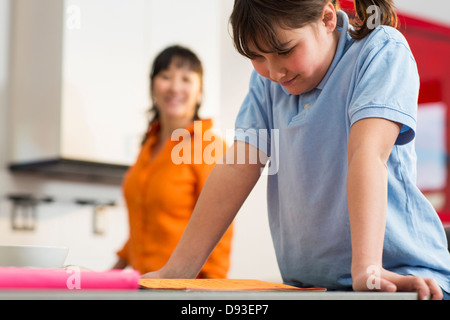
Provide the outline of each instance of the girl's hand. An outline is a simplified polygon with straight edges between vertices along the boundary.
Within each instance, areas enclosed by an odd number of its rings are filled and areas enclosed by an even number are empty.
[[[443,295],[442,290],[434,279],[411,276],[405,276],[394,273],[378,267],[370,267],[366,270],[352,273],[353,281],[353,289],[356,291],[367,291],[390,292],[417,292],[419,300],[443,300]]]
[[[153,271],[155,272],[151,272],[141,275],[142,280],[143,279],[162,279],[163,277],[161,273],[161,271]]]

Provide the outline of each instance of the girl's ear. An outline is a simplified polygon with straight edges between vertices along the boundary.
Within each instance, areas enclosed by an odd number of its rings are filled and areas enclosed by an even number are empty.
[[[337,24],[337,15],[336,10],[334,6],[331,2],[328,2],[328,3],[324,8],[322,15],[322,22],[329,32],[333,32],[336,28]]]

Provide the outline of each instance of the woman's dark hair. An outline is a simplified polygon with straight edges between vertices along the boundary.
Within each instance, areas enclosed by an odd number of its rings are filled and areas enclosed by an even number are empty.
[[[234,7],[230,20],[231,25],[233,29],[233,38],[236,49],[242,55],[251,59],[255,58],[255,53],[250,50],[249,46],[254,45],[258,51],[265,52],[281,52],[285,50],[284,44],[279,42],[276,32],[276,28],[295,29],[303,27],[311,23],[317,22],[321,18],[323,11],[325,5],[331,2],[336,9],[340,9],[339,0],[235,0]],[[355,10],[359,21],[355,24],[354,29],[351,34],[354,39],[361,39],[368,35],[374,28],[369,25],[368,21],[373,13],[367,12],[370,6],[375,6],[379,19],[381,25],[397,26],[397,16],[394,10],[393,0],[355,0]]]
[[[179,68],[187,67],[190,70],[196,73],[200,76],[201,83],[201,87],[203,87],[203,68],[202,63],[195,53],[189,49],[179,45],[175,45],[167,48],[158,54],[154,61],[150,74],[150,87],[152,91],[154,78],[161,72],[169,69],[170,65],[173,63]],[[149,126],[157,120],[159,120],[159,115],[156,106],[152,105],[149,111],[150,115]],[[195,109],[194,120],[200,120],[198,113],[201,106],[201,102],[198,102]]]

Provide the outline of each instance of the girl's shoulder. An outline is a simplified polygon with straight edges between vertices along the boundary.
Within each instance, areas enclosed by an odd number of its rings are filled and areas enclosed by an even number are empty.
[[[371,50],[376,49],[387,48],[391,46],[401,46],[405,47],[409,51],[411,51],[407,40],[401,32],[395,28],[388,26],[383,25],[376,28],[365,38],[354,43],[360,45],[362,50]]]
[[[351,60],[357,63],[354,65],[362,67],[368,63],[372,62],[377,57],[385,57],[385,59],[396,57],[396,61],[402,62],[407,64],[411,61],[415,62],[415,59],[407,40],[401,32],[393,27],[385,26],[379,26],[374,30],[365,38],[361,40],[352,40],[348,50],[346,52]]]

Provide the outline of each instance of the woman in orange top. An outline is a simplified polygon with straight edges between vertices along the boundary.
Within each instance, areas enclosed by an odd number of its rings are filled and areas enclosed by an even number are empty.
[[[166,49],[155,59],[150,79],[154,114],[137,160],[127,173],[123,183],[123,189],[129,215],[130,236],[127,242],[118,253],[119,259],[113,268],[120,269],[129,266],[142,274],[159,269],[166,263],[182,235],[204,184],[216,161],[222,158],[226,147],[223,141],[216,135],[211,135],[212,120],[199,120],[198,113],[201,104],[203,68],[200,61],[195,54],[188,49],[178,46],[174,46]],[[226,278],[229,266],[232,232],[230,228],[210,257],[199,274],[198,278]]]

